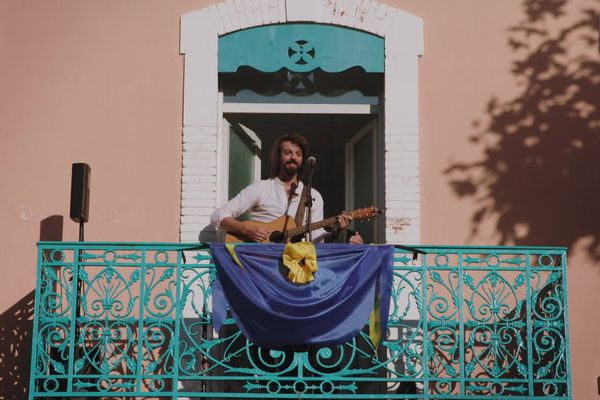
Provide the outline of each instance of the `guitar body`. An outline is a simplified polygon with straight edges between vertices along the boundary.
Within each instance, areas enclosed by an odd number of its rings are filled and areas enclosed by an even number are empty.
[[[290,239],[284,237],[283,231],[286,220],[286,216],[282,216],[270,222],[262,222],[250,220],[241,222],[248,227],[261,228],[271,233],[269,240],[264,241],[261,243],[286,242]],[[227,232],[225,238],[225,242],[229,243],[244,242],[249,242],[248,240],[232,232]],[[286,231],[297,227],[297,226],[293,217],[289,216],[286,227]],[[280,238],[272,236],[275,234],[280,233]]]
[[[278,243],[287,242],[291,239],[300,237],[309,231],[333,225],[337,223],[337,217],[333,217],[299,227],[295,223],[294,218],[290,216],[282,216],[270,222],[246,221],[242,221],[242,224],[251,227],[263,229],[271,233],[269,239],[261,243]],[[371,206],[349,212],[351,217],[355,220],[374,218],[382,213],[381,209]],[[248,240],[232,232],[227,232],[224,242],[248,242]]]

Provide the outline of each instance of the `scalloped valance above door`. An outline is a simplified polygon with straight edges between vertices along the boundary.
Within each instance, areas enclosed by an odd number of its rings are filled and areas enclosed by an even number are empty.
[[[344,27],[321,24],[300,24],[296,23],[261,26],[237,31],[219,37],[218,50],[218,71],[222,73],[236,72],[241,66],[249,66],[262,72],[274,72],[284,68],[294,72],[307,72],[319,68],[324,71],[333,73],[344,71],[353,67],[359,67],[369,73],[384,73],[384,38],[358,30]]]

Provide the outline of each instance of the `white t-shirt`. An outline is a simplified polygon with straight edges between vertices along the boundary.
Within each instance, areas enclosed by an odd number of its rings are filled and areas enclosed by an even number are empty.
[[[279,178],[275,177],[270,179],[258,181],[246,187],[237,195],[222,206],[214,211],[211,216],[211,221],[217,228],[221,229],[221,221],[227,217],[236,217],[249,210],[251,214],[251,219],[260,222],[270,222],[284,215],[288,201],[288,195],[286,192],[284,184]],[[323,220],[323,207],[324,203],[322,197],[318,191],[313,188],[312,193],[313,203],[311,213],[311,218],[312,222],[317,222]],[[294,218],[296,214],[304,184],[299,182],[296,193],[291,202],[287,214]],[[313,242],[321,242],[328,234],[324,229],[319,229],[312,232],[312,236]],[[307,223],[307,211],[306,209],[304,223]]]

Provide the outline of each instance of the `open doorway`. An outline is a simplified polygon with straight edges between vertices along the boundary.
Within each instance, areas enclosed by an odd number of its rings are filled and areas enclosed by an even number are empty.
[[[228,169],[229,173],[227,197],[232,198],[241,187],[257,179],[266,179],[270,177],[271,165],[269,156],[272,143],[278,136],[293,132],[298,133],[306,137],[309,142],[309,151],[317,160],[313,181],[313,185],[322,195],[325,201],[324,217],[334,216],[345,210],[349,211],[372,205],[382,208],[383,167],[380,163],[377,129],[378,119],[376,114],[306,114],[226,113],[224,117],[224,123],[230,138]],[[383,242],[383,222],[362,220],[353,222],[352,229],[359,231],[367,243]]]

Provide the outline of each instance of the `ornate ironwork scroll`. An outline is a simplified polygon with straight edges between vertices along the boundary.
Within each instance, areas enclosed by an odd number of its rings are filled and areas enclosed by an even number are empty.
[[[218,333],[212,327],[211,292],[215,271],[211,256],[202,244],[68,243],[40,243],[32,356],[30,398],[147,398],[285,398],[478,399],[490,397],[524,399],[571,399],[565,248],[455,247],[418,247],[414,252],[404,246],[396,249],[389,325],[385,340],[375,349],[366,330],[344,345],[328,347],[304,346],[276,348],[258,347],[243,337],[230,316]]]

